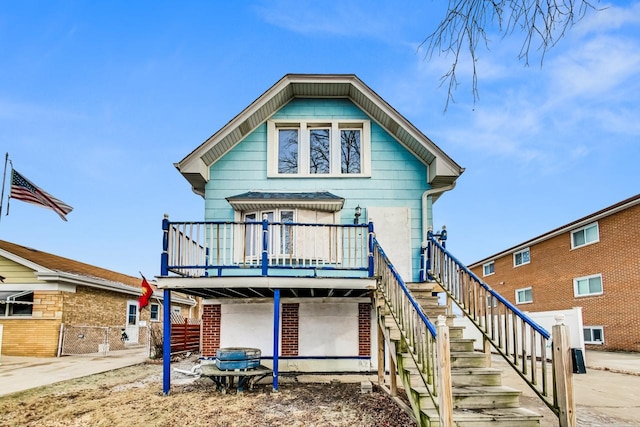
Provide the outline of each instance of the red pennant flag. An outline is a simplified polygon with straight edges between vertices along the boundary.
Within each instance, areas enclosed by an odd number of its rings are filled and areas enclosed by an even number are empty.
[[[142,294],[139,298],[138,302],[139,304],[139,308],[141,309],[147,306],[151,297],[153,294],[153,290],[146,280],[143,275],[142,283],[141,288],[142,286]]]

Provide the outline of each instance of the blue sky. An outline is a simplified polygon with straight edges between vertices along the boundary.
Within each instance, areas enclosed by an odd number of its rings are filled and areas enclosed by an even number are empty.
[[[519,33],[506,38],[489,31],[490,45],[478,51],[479,99],[474,105],[467,58],[462,60],[454,103],[444,112],[446,89],[439,83],[452,58],[438,56],[427,62],[418,46],[443,17],[443,1],[320,1],[172,2],[0,1],[0,153],[8,152],[15,168],[41,188],[74,207],[65,224],[54,212],[12,199],[7,217],[5,198],[0,223],[0,238],[128,274],[159,275],[162,217],[167,212],[172,220],[201,220],[204,215],[204,204],[173,166],[287,73],[354,73],[466,169],[454,190],[442,196],[434,206],[436,227],[446,224],[449,232],[448,248],[463,262],[472,263],[640,192],[640,2],[601,3],[602,11],[588,13],[546,56],[542,67],[535,48],[528,68],[517,57],[522,39]]]

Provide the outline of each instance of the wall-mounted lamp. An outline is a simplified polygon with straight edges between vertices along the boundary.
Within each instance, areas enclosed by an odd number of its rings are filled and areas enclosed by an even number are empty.
[[[359,218],[361,215],[361,208],[358,204],[357,207],[355,209],[354,220],[354,224],[359,224]]]

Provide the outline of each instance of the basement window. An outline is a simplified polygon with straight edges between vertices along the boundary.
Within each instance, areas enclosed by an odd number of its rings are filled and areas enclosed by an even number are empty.
[[[589,326],[583,328],[583,332],[584,340],[585,344],[592,344],[603,345],[604,341],[603,336],[604,338],[603,327],[601,326]]]

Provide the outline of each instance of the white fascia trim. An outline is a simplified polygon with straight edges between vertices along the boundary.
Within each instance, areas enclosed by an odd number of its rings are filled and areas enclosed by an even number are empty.
[[[315,298],[311,297],[307,298],[292,298],[281,298],[282,303],[320,304],[327,303],[371,303],[371,299],[367,297],[347,298],[349,297],[325,297]],[[267,303],[272,304],[274,298],[231,298],[227,299],[203,299],[203,305],[232,304],[246,304]]]
[[[157,277],[157,284],[158,289],[178,290],[192,288],[266,288],[270,289],[285,288],[289,289],[320,288],[345,289],[375,289],[376,281],[374,278],[323,278],[287,277],[271,277],[253,276],[251,277],[211,277],[193,278],[171,277]]]
[[[37,272],[37,279],[45,281],[50,281],[66,283],[70,283],[75,285],[79,285],[119,292],[127,294],[139,296],[142,289],[101,279],[61,272]]]
[[[5,290],[5,287],[7,290],[26,291],[59,291],[72,293],[76,293],[76,285],[71,284],[55,283],[23,283],[17,284],[13,283],[11,284],[4,284],[1,290]]]

